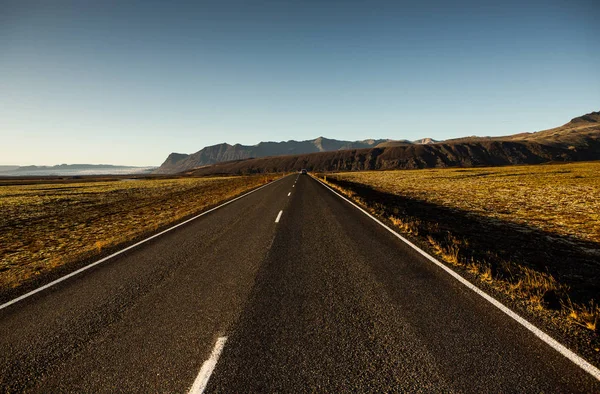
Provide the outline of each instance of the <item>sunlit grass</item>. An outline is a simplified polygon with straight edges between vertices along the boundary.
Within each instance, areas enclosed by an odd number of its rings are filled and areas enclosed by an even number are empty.
[[[519,166],[482,168],[355,172],[328,174],[333,179],[339,179],[368,185],[381,191],[421,200],[478,214],[490,219],[522,224],[560,235],[566,235],[590,241],[600,242],[600,162],[556,165]]]
[[[107,249],[149,233],[268,181],[264,176],[245,177],[191,178],[51,184],[0,186],[0,287],[15,287],[31,277],[51,270],[67,263],[100,254]]]

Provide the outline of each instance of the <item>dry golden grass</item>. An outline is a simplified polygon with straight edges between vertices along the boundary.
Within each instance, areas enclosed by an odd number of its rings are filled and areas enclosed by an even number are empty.
[[[475,213],[496,220],[522,224],[560,235],[565,235],[600,243],[600,162],[558,164],[556,165],[519,166],[503,167],[455,169],[439,169],[357,172],[329,174],[329,178],[344,180],[368,185],[378,190]]]
[[[516,281],[509,284],[510,288],[512,292],[524,298],[528,298],[528,301],[537,308],[542,309],[544,305],[544,296],[550,292],[561,292],[561,285],[549,274],[536,271],[527,267],[519,266],[520,275]]]
[[[96,182],[7,186],[0,186],[0,288],[15,287],[33,276],[44,273],[64,264],[99,254],[107,249],[152,232],[163,226],[167,225],[269,181],[270,177],[260,176],[241,177],[191,178]]]
[[[586,305],[579,305],[572,303],[569,298],[567,301],[563,303],[563,309],[565,309],[570,319],[576,323],[590,330],[594,331],[598,329],[598,322],[600,319],[600,307],[593,299]]]

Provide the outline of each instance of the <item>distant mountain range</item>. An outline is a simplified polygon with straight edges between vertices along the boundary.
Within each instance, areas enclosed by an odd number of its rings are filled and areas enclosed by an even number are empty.
[[[249,146],[239,144],[231,145],[225,143],[206,147],[191,155],[172,152],[160,167],[144,167],[80,164],[48,166],[0,166],[0,176],[49,176],[165,174],[182,173],[207,174],[256,173],[290,171],[306,168],[312,171],[327,171],[472,166],[519,164],[532,164],[556,161],[600,160],[600,112],[593,112],[573,119],[562,126],[548,130],[497,137],[481,137],[473,136],[441,141],[426,138],[414,141],[405,140],[375,139],[359,141],[342,141],[321,137],[311,140],[301,141],[263,142]]]
[[[0,176],[69,176],[92,175],[126,175],[130,174],[134,175],[145,174],[149,174],[157,168],[155,167],[142,167],[126,166],[79,164],[60,164],[62,165],[48,166],[0,166]]]
[[[543,131],[498,137],[467,137],[443,141],[424,140],[422,144],[409,141],[391,141],[373,142],[368,148],[343,148],[338,150],[296,155],[275,156],[218,163],[198,168],[189,167],[186,173],[197,175],[220,174],[239,174],[294,171],[303,168],[313,171],[333,171],[428,168],[487,166],[517,164],[537,164],[549,162],[600,160],[600,112],[593,112],[573,119],[563,126]]]
[[[274,156],[304,154],[379,147],[434,143],[438,142],[429,138],[415,141],[402,140],[398,141],[386,139],[374,139],[359,141],[344,141],[319,137],[312,140],[299,141],[261,142],[256,145],[244,145],[238,144],[232,145],[224,143],[206,147],[191,155],[178,153],[171,153],[160,167],[153,173],[160,174],[172,174],[204,166],[227,161]]]

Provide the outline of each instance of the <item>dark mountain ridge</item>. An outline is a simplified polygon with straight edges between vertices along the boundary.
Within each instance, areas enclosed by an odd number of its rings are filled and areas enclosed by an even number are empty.
[[[232,145],[224,143],[206,147],[196,153],[189,155],[177,153],[171,153],[165,161],[154,173],[161,174],[175,173],[220,162],[260,157],[286,155],[301,154],[373,147],[389,140],[379,139],[359,141],[343,141],[319,137],[313,140],[299,141],[294,140],[278,142],[260,142],[259,144],[250,146],[238,144]]]
[[[533,133],[524,133],[503,137],[475,137],[424,144],[411,144],[405,143],[377,145],[366,149],[351,149],[300,155],[275,156],[221,163],[196,169],[187,173],[198,175],[219,174],[239,174],[296,171],[303,167],[311,171],[339,171],[459,167],[486,166],[518,164],[538,164],[555,161],[581,161],[600,160],[600,112],[594,112],[574,119],[560,127]]]

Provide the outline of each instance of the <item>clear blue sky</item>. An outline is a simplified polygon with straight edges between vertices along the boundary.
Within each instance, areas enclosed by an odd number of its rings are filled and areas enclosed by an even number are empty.
[[[501,135],[556,127],[583,113],[600,110],[600,28],[595,1],[460,1],[260,1],[168,2],[4,0],[0,2],[0,164],[104,163],[130,165],[159,165],[171,151],[189,153],[220,142],[251,144],[261,141],[302,140],[320,136],[349,140],[372,138],[413,139],[425,137],[444,139],[468,135]]]

